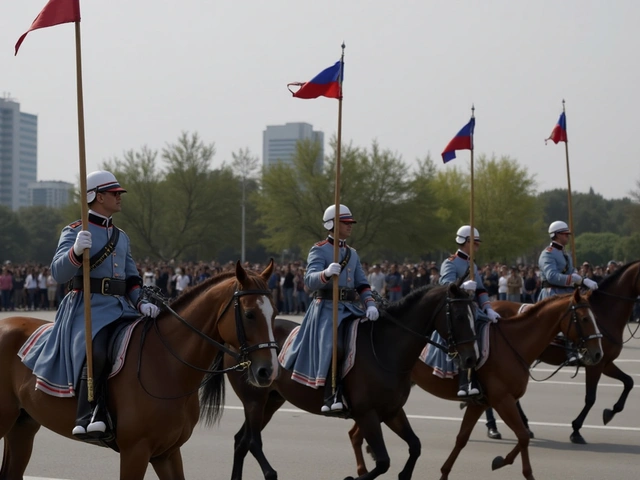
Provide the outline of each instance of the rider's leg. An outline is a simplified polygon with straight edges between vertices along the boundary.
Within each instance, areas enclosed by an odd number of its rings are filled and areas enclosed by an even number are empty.
[[[502,437],[500,433],[497,429],[496,421],[494,413],[490,406],[486,411],[486,418],[487,420],[486,425],[488,430],[487,432],[487,436],[492,439],[501,439]]]
[[[463,397],[476,396],[480,394],[480,390],[477,382],[476,373],[474,369],[460,369],[458,376],[459,376],[459,389],[457,395],[459,397]]]

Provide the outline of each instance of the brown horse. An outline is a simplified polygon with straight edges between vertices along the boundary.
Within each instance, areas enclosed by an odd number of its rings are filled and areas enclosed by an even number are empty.
[[[185,293],[170,305],[172,312],[162,312],[155,321],[149,320],[148,328],[138,325],[132,335],[125,363],[121,371],[108,382],[108,408],[114,420],[116,437],[114,448],[120,451],[120,480],[142,480],[150,462],[160,480],[184,480],[180,448],[190,437],[200,415],[199,387],[208,371],[207,386],[213,392],[223,392],[224,375],[215,375],[207,369],[226,342],[242,353],[232,360],[248,366],[247,377],[254,386],[267,387],[275,378],[278,367],[273,334],[274,310],[266,281],[273,270],[273,260],[261,274],[245,271],[238,261],[235,271],[226,272],[209,279]],[[35,375],[20,362],[17,352],[33,332],[47,322],[29,317],[12,317],[0,321],[0,438],[4,438],[4,453],[0,480],[21,479],[30,459],[34,438],[41,425],[70,439],[76,413],[76,399],[52,397],[35,388]],[[202,404],[202,413],[208,420],[215,419],[224,403],[224,397],[212,395],[208,398],[218,400]]]
[[[409,445],[409,458],[399,476],[401,480],[410,480],[421,449],[420,441],[413,431],[403,409],[411,387],[410,373],[415,360],[427,342],[429,336],[435,329],[456,348],[461,365],[466,369],[476,364],[477,358],[473,318],[468,294],[456,285],[446,286],[427,286],[413,292],[406,297],[382,310],[377,322],[359,322],[354,366],[344,379],[344,387],[351,415],[376,454],[376,466],[371,472],[358,476],[358,480],[374,479],[389,470],[390,460],[383,438],[381,426],[382,421]],[[228,373],[228,379],[244,406],[245,422],[235,437],[232,480],[241,480],[244,459],[249,450],[257,460],[267,480],[277,480],[277,473],[267,461],[262,448],[261,432],[276,411],[287,401],[308,412],[319,414],[324,398],[324,389],[313,389],[292,380],[290,371],[281,368],[280,373],[270,388],[256,388],[247,384],[239,373]],[[289,334],[297,324],[276,318],[276,340],[282,345]],[[225,366],[233,361],[225,355]]]
[[[602,354],[600,335],[586,297],[577,291],[573,294],[550,298],[537,304],[528,311],[513,318],[489,325],[490,353],[484,365],[476,371],[484,390],[486,403],[468,403],[453,450],[441,468],[441,480],[447,480],[455,460],[466,444],[473,429],[482,414],[489,406],[495,409],[506,424],[516,435],[518,442],[505,458],[498,456],[491,462],[493,470],[512,464],[519,453],[522,454],[523,476],[528,480],[534,479],[528,453],[529,433],[518,412],[516,401],[525,394],[529,376],[529,367],[560,330],[569,338],[585,345],[585,361],[594,364],[600,361]],[[433,369],[421,361],[417,361],[410,376],[416,384],[426,391],[438,397],[459,402],[457,395],[458,379],[443,379],[433,375]],[[366,471],[362,450],[362,437],[355,425],[349,433],[355,452],[359,473]]]
[[[610,276],[604,279],[590,297],[589,302],[603,337],[602,341],[603,355],[602,361],[595,365],[584,365],[586,382],[585,406],[572,424],[573,431],[570,437],[571,442],[578,444],[587,444],[580,431],[590,410],[595,403],[598,384],[602,374],[623,382],[623,391],[612,409],[604,409],[603,414],[603,424],[608,424],[616,414],[623,411],[626,400],[634,385],[633,379],[621,370],[614,362],[618,357],[625,342],[623,336],[635,303],[640,295],[640,261],[634,261],[623,266]],[[538,357],[541,361],[553,365],[562,365],[566,363],[566,352],[562,347],[552,344]],[[504,302],[492,302],[492,307],[503,316],[511,314],[519,308],[520,303]]]

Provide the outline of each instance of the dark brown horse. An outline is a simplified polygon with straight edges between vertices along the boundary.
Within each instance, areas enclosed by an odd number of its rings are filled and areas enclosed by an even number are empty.
[[[569,338],[585,345],[585,361],[594,364],[601,360],[602,354],[598,329],[586,298],[577,291],[573,294],[550,298],[537,304],[529,310],[513,318],[489,325],[490,343],[490,353],[483,366],[476,371],[484,390],[487,403],[467,405],[453,451],[441,468],[441,480],[447,480],[455,461],[466,444],[475,425],[488,406],[494,408],[507,425],[516,435],[518,442],[505,458],[498,456],[491,462],[493,470],[512,464],[519,453],[522,454],[523,476],[528,480],[534,480],[528,452],[529,433],[517,410],[516,401],[525,394],[529,377],[529,367],[560,330]],[[426,391],[438,397],[459,402],[457,395],[458,379],[443,379],[433,375],[433,369],[421,361],[417,361],[410,376],[414,382]],[[355,452],[359,472],[366,471],[362,450],[362,437],[355,425],[349,433]]]
[[[602,341],[603,355],[602,361],[595,365],[584,365],[586,382],[585,406],[576,419],[571,422],[573,430],[570,439],[572,443],[582,444],[586,443],[580,431],[589,412],[595,403],[598,384],[602,374],[623,382],[623,391],[612,409],[604,409],[603,414],[603,424],[608,424],[616,414],[623,411],[626,400],[634,385],[633,379],[621,370],[614,362],[619,356],[625,341],[623,337],[635,303],[640,295],[640,261],[634,261],[623,266],[610,276],[604,279],[590,297],[589,302],[603,337]],[[553,365],[561,365],[566,362],[566,352],[562,347],[552,344],[539,357],[541,361]],[[492,302],[493,308],[504,316],[516,311],[521,304],[509,302]]]
[[[454,284],[447,286],[430,286],[419,289],[382,311],[377,322],[366,322],[358,324],[355,364],[344,380],[344,387],[351,414],[376,455],[376,466],[371,472],[358,476],[358,480],[374,479],[389,470],[390,460],[383,438],[381,426],[382,421],[409,445],[409,458],[399,476],[400,480],[409,480],[421,451],[420,441],[413,431],[403,409],[411,387],[410,373],[415,360],[427,342],[428,337],[435,329],[455,346],[462,366],[468,368],[476,364],[475,333],[469,295]],[[267,480],[277,480],[277,473],[267,461],[262,448],[261,432],[276,411],[287,401],[308,412],[319,414],[324,398],[324,389],[313,389],[292,380],[290,371],[281,368],[280,373],[270,388],[256,388],[248,385],[240,373],[229,373],[227,377],[244,406],[245,422],[235,437],[232,480],[241,480],[245,455],[250,451],[257,460]],[[289,334],[297,324],[276,318],[276,340],[282,345]],[[225,366],[233,362],[225,355]]]
[[[121,371],[108,382],[108,408],[115,421],[116,447],[120,453],[120,480],[142,480],[150,462],[160,480],[183,480],[184,476],[180,448],[190,437],[201,412],[210,420],[220,413],[224,400],[221,395],[224,375],[209,375],[207,385],[212,394],[207,398],[213,401],[200,405],[198,391],[208,369],[225,342],[241,354],[235,361],[249,362],[246,378],[255,386],[266,387],[275,379],[278,367],[273,332],[274,311],[266,281],[273,270],[273,261],[261,274],[245,271],[238,261],[235,270],[211,278],[182,295],[170,306],[177,315],[163,311],[142,337],[141,323],[133,331],[125,363]],[[17,352],[33,332],[46,321],[26,317],[12,317],[0,321],[0,438],[4,438],[4,453],[0,480],[21,479],[30,459],[34,438],[41,425],[70,439],[76,413],[76,399],[53,397],[35,389],[35,375],[20,362]]]

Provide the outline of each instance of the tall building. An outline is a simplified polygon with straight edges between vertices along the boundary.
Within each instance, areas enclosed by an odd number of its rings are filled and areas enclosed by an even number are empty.
[[[37,116],[21,112],[19,103],[5,95],[0,100],[0,204],[8,207],[13,210],[30,205],[30,200],[28,186],[31,182],[36,182],[37,176]]]
[[[311,124],[301,123],[287,123],[283,125],[267,126],[263,133],[263,165],[266,167],[279,162],[292,163],[296,150],[297,141],[308,139],[319,142],[321,148],[317,161],[318,168],[322,169],[324,162],[324,133],[320,131],[314,131]]]
[[[28,187],[30,202],[28,203],[32,206],[44,206],[54,208],[59,208],[71,203],[73,194],[74,184],[61,181],[40,181],[30,183]]]

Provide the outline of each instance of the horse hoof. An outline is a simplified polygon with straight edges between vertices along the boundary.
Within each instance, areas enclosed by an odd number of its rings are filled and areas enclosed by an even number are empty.
[[[350,476],[347,477],[346,476],[344,480],[355,480],[354,477]]]
[[[612,409],[605,409],[603,412],[603,421],[604,425],[607,425],[613,418],[615,414]]]
[[[504,459],[502,456],[498,456],[493,459],[491,467],[493,471],[498,469],[504,467],[505,463]]]
[[[579,432],[573,432],[570,437],[570,441],[575,444],[579,444],[584,445],[588,443],[586,441]]]

